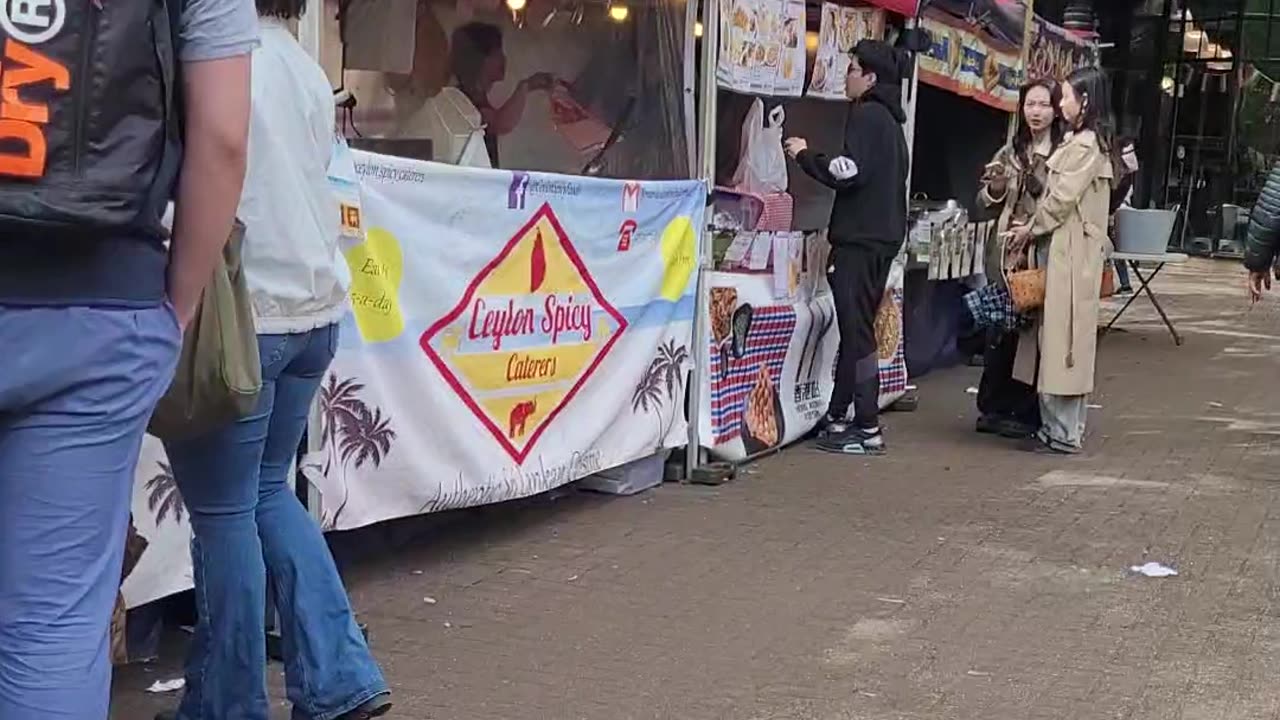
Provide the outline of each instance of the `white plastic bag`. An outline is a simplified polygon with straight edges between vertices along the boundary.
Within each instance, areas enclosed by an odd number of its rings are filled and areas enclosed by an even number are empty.
[[[787,165],[782,142],[785,113],[780,105],[769,112],[767,124],[762,100],[757,97],[752,104],[743,125],[740,162],[733,178],[733,189],[754,194],[765,195],[786,192],[788,186]]]

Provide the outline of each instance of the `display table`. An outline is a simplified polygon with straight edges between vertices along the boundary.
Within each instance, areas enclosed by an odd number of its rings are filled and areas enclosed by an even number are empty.
[[[1182,253],[1145,254],[1116,252],[1111,256],[1114,261],[1127,263],[1139,282],[1138,288],[1105,327],[1103,332],[1109,332],[1139,296],[1145,293],[1158,313],[1174,339],[1176,345],[1182,345],[1182,338],[1159,302],[1157,296],[1151,289],[1150,285],[1166,264],[1172,263],[1177,264],[1186,263],[1188,256]],[[1149,275],[1143,275],[1142,264],[1154,265]]]

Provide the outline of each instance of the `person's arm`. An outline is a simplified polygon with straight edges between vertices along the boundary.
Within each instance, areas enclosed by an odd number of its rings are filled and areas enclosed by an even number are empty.
[[[184,158],[178,186],[168,279],[168,291],[181,325],[185,328],[195,315],[204,289],[231,230],[245,175],[250,101],[251,56],[247,53],[223,59],[183,63],[184,121]]]
[[[865,182],[866,175],[862,171],[864,163],[873,161],[871,147],[887,141],[879,117],[869,109],[854,106],[846,126],[846,135],[841,155],[832,156],[805,148],[795,154],[795,160],[801,169],[820,183],[836,191],[854,190]]]
[[[1244,264],[1249,271],[1256,273],[1267,273],[1273,265],[1280,247],[1280,186],[1280,162],[1272,170],[1251,212],[1246,238]]]
[[[509,133],[517,127],[524,113],[530,91],[528,81],[521,81],[508,99],[500,106],[482,111],[482,119],[490,130],[497,135],[504,135]]]
[[[988,166],[1000,165],[1003,169],[1002,182],[984,170],[982,182],[977,198],[977,205],[990,211],[1000,210],[1007,200],[1008,178],[1014,171],[1009,162],[1011,152],[1007,146],[998,151],[993,157]]]
[[[510,97],[499,107],[481,111],[482,120],[495,135],[504,135],[510,133],[518,126],[522,118],[531,92],[549,90],[556,81],[549,73],[538,73],[519,82]]]
[[[1111,194],[1109,207],[1110,213],[1114,214],[1127,200],[1132,193],[1134,178],[1134,174],[1126,171],[1126,174],[1115,181]]]

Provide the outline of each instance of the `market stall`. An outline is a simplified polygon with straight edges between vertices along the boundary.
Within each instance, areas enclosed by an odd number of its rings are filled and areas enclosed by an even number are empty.
[[[302,473],[314,512],[327,529],[343,530],[395,518],[522,497],[687,445],[736,461],[805,436],[826,406],[837,344],[823,233],[831,197],[796,177],[792,169],[733,168],[724,178],[715,174],[718,130],[742,128],[744,116],[718,123],[718,96],[760,99],[759,125],[784,122],[816,140],[840,131],[846,106],[838,97],[853,43],[901,31],[906,3],[887,0],[851,7],[766,0],[709,3],[699,10],[686,3],[558,0],[330,2],[303,18],[298,36],[331,74],[340,125],[354,148],[331,178],[344,203],[344,253],[352,273],[352,310],[342,324],[342,341],[316,404]],[[130,608],[191,587],[186,514],[160,445],[148,438],[138,470],[134,526],[148,545],[123,586]],[[901,262],[885,293],[879,322],[883,403],[904,391]],[[489,80],[480,93],[464,83],[457,43],[484,37],[490,44],[480,62]],[[795,101],[781,113],[767,113],[781,96]],[[494,119],[516,96],[520,112]]]
[[[693,345],[699,258],[703,256],[706,184],[690,179],[694,29],[688,5],[680,1],[643,3],[513,0],[501,3],[329,1],[301,20],[298,37],[331,74],[339,125],[355,150],[330,170],[343,203],[344,253],[352,276],[351,299],[335,361],[321,388],[308,434],[310,449],[301,466],[312,511],[328,530],[349,529],[394,518],[525,497],[638,460],[660,458],[646,467],[660,482],[666,452],[689,442],[683,402],[694,366]],[[124,603],[133,608],[191,587],[189,524],[161,445],[148,437],[137,472],[133,523],[146,548],[123,584]],[[485,103],[503,106],[518,94],[521,108],[499,133]],[[461,93],[461,67],[489,74],[484,95]],[[464,40],[482,57],[460,52]]]
[[[833,369],[839,343],[834,306],[826,280],[828,244],[824,235],[834,194],[800,173],[782,154],[781,141],[785,136],[806,136],[815,147],[839,147],[848,107],[845,84],[851,50],[862,39],[893,39],[915,12],[915,3],[896,1],[845,5],[764,0],[721,0],[713,53],[715,87],[705,95],[715,101],[703,117],[715,118],[711,138],[703,137],[707,173],[715,182],[708,228],[715,238],[701,286],[704,321],[697,346],[704,373],[699,391],[698,436],[701,446],[717,459],[739,462],[807,437],[825,412],[833,389]],[[908,386],[901,333],[904,257],[894,266],[876,324],[880,349],[881,403],[886,406],[902,396]]]

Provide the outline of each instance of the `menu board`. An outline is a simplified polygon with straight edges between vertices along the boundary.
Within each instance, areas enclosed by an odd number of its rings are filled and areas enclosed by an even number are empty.
[[[805,8],[803,0],[720,0],[719,49],[717,67],[717,79],[720,87],[742,93],[786,97],[798,97],[802,94],[805,68]]]
[[[812,77],[807,95],[811,97],[834,100],[847,100],[846,83],[850,61],[850,53],[859,41],[866,39],[883,39],[886,20],[884,10],[877,8],[855,8],[839,6],[825,2],[822,6],[819,40]]]

